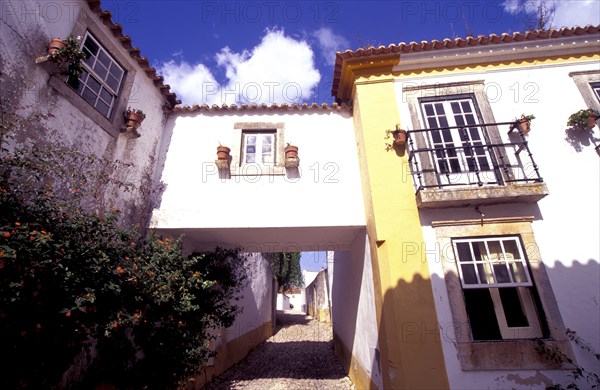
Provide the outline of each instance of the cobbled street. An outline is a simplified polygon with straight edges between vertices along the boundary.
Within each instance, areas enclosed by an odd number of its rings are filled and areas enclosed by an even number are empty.
[[[255,389],[262,390],[305,389],[355,389],[350,379],[346,376],[342,367],[334,353],[333,348],[331,324],[320,323],[300,312],[288,311],[283,312],[277,311],[277,325],[273,336],[253,351],[243,360],[209,384],[205,389]]]

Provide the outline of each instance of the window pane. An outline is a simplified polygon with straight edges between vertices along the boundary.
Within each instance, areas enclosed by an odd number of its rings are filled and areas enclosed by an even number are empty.
[[[251,144],[248,144],[246,147],[246,153],[251,154],[255,154],[256,150],[256,146]]]
[[[93,91],[86,87],[83,92],[82,95],[83,99],[93,106],[95,106],[96,99],[97,95]]]
[[[482,289],[468,289],[464,290],[465,304],[474,341],[475,340],[500,340],[502,339],[496,315],[494,310],[494,306],[488,288]]]
[[[256,143],[256,136],[247,136],[246,141],[247,139],[247,144],[250,145],[255,145]]]
[[[246,157],[245,162],[248,163],[254,163],[255,161],[255,155],[253,154],[246,154]]]
[[[105,102],[110,103],[112,100],[112,96],[106,89],[102,88],[100,95],[100,96]]]
[[[486,254],[486,251],[484,242],[480,241],[473,243],[473,250],[475,258],[475,260],[480,261],[485,260],[482,258],[482,254]]]
[[[117,63],[112,62],[110,67],[109,69],[109,73],[114,76],[117,80],[120,80],[121,79],[123,75],[123,71],[115,64]]]
[[[470,249],[470,244],[466,242],[461,242],[456,244],[457,249],[458,253],[458,257],[461,262],[469,262],[473,261],[472,255]]]
[[[96,105],[97,110],[103,114],[104,116],[108,116],[110,107],[109,106],[109,105],[100,100],[99,100]]]
[[[479,273],[480,283],[483,284],[493,284],[494,282],[494,277],[491,268],[490,264],[486,263],[481,263],[476,265]]]
[[[499,292],[502,303],[503,309],[508,327],[526,327],[530,325],[525,314],[519,294],[519,293],[517,288],[500,288]]]
[[[504,240],[502,241],[507,260],[518,259],[520,259],[520,254],[517,246],[517,242],[514,240]]]
[[[101,87],[100,83],[93,78],[94,77],[89,77],[87,83],[87,87],[89,88],[97,94],[99,93]]]
[[[104,66],[108,68],[111,62],[111,60],[108,56],[104,50],[101,50],[98,55],[98,59]]]
[[[434,114],[433,110],[433,106],[430,104],[425,104],[424,106],[425,112],[427,116],[433,116]]]
[[[462,264],[461,267],[462,272],[463,276],[463,280],[464,284],[478,284],[477,277],[473,265],[469,264]]]
[[[497,281],[497,283],[510,283],[511,281],[506,267],[506,263],[501,262],[503,263],[495,264],[493,265],[494,269],[494,271]]]
[[[515,262],[510,264],[510,268],[514,282],[519,283],[524,283],[529,282],[529,281],[526,275],[523,263],[519,262]]]
[[[113,91],[117,92],[119,89],[119,81],[111,75],[108,75],[107,79],[106,80],[107,84]]]
[[[99,50],[99,47],[95,42],[90,36],[87,36],[87,37],[84,43],[84,47],[92,54],[96,56]]]
[[[488,260],[493,261],[503,260],[503,256],[502,251],[500,245],[500,241],[488,241],[489,256]]]
[[[94,65],[94,70],[98,76],[102,79],[105,79],[108,71],[101,63],[97,62],[95,66]]]

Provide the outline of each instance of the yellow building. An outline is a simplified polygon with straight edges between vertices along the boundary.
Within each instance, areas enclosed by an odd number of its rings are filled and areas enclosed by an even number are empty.
[[[354,261],[352,266],[362,275],[371,266],[378,345],[360,342],[370,325],[360,324],[359,302],[342,303],[335,296],[337,273],[334,277],[333,318],[336,350],[358,388],[438,388],[537,387],[571,383],[569,366],[554,361],[539,351],[538,338],[589,371],[600,373],[593,356],[568,340],[566,329],[572,329],[596,351],[600,350],[598,296],[599,179],[598,130],[578,129],[566,125],[570,114],[585,108],[600,110],[600,35],[597,25],[545,31],[484,36],[461,39],[392,45],[337,53],[332,92],[337,103],[351,103],[361,172],[367,227],[367,262]],[[535,116],[530,135],[514,125],[522,114]],[[395,129],[408,130],[405,146],[392,142]],[[369,283],[364,281],[356,286],[364,290]],[[359,314],[347,316],[347,310],[358,310]],[[349,326],[348,318],[358,320]]]

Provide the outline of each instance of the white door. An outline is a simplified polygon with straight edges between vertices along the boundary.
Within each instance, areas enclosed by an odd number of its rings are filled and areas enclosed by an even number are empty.
[[[429,146],[434,149],[433,158],[438,176],[439,183],[443,185],[452,184],[467,184],[492,182],[496,180],[487,148],[484,147],[485,141],[482,128],[477,126],[478,121],[473,102],[470,98],[460,98],[421,103],[423,119],[428,129],[439,129],[427,132]],[[459,126],[461,128],[450,128]]]

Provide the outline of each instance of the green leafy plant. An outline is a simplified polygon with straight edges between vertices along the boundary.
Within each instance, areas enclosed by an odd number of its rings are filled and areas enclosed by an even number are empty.
[[[300,262],[301,252],[292,252],[290,253],[269,253],[268,258],[273,274],[277,280],[278,284],[278,293],[284,293],[290,290],[303,288],[304,282]]]
[[[14,144],[14,134],[40,118],[23,119],[2,109],[0,126],[0,296],[0,351],[10,351],[10,359],[4,363],[0,388],[95,388],[102,383],[122,388],[168,389],[183,386],[214,353],[209,344],[217,330],[231,325],[241,309],[236,303],[246,282],[245,259],[238,250],[219,249],[206,253],[183,254],[182,241],[144,233],[124,223],[119,210],[102,205],[106,185],[125,191],[135,191],[139,184],[121,180],[122,165],[73,150]]]
[[[580,110],[575,113],[571,114],[566,125],[582,131],[588,130],[590,127],[588,122],[590,117],[595,117],[600,116],[599,112],[589,108]]]
[[[75,38],[70,34],[64,41],[66,47],[58,50],[48,57],[51,61],[59,63],[67,63],[67,69],[63,74],[67,75],[67,83],[76,89],[79,87],[79,78],[83,70],[82,63],[87,57],[85,52],[81,51],[80,46],[79,37]]]

